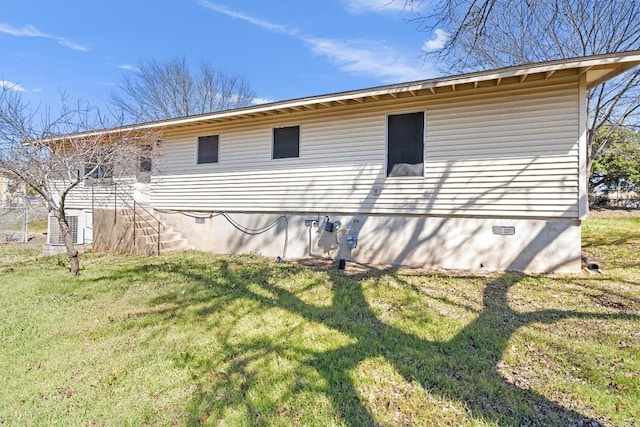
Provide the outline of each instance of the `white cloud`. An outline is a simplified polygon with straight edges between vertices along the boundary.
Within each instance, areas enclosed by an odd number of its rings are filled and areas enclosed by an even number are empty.
[[[16,28],[6,23],[0,23],[0,32],[4,33],[18,37],[50,37],[43,33],[35,27],[31,25],[27,25],[21,28]]]
[[[362,74],[372,76],[380,79],[386,83],[392,83],[430,78],[432,73],[429,69],[420,66],[417,58],[413,61],[391,48],[380,46],[368,45],[355,42],[347,42],[329,39],[315,38],[306,38],[305,41],[311,45],[314,53],[325,56],[344,70],[352,74]]]
[[[380,79],[386,83],[392,83],[415,80],[424,79],[432,76],[433,72],[416,58],[404,55],[393,49],[371,42],[342,41],[311,36],[302,34],[299,30],[273,23],[238,12],[219,5],[209,0],[199,0],[200,5],[231,17],[245,21],[271,32],[289,35],[307,44],[315,54],[323,56],[343,70],[352,74],[372,76]],[[388,4],[389,0],[374,0],[370,2],[363,0],[347,0],[351,3],[374,4],[383,5]],[[398,0],[392,3],[404,3],[403,0]]]
[[[86,51],[90,50],[88,46],[86,46],[82,45],[61,37],[54,37],[54,39],[58,41],[58,43],[73,50],[80,51]]]
[[[343,0],[349,11],[357,13],[366,12],[401,12],[411,10],[419,10],[422,5],[420,1],[413,2],[416,4],[407,5],[405,0]]]
[[[274,102],[274,100],[266,98],[265,98],[256,97],[251,100],[251,104],[254,105],[265,104],[269,103]]]
[[[428,52],[437,50],[442,49],[449,39],[450,38],[450,34],[444,30],[439,28],[435,29],[433,38],[427,41],[423,45],[423,51]]]
[[[124,70],[138,73],[140,70],[139,68],[133,65],[127,64],[121,64],[123,65],[119,65],[118,68]]]
[[[8,34],[17,37],[32,37],[49,39],[57,41],[60,44],[68,48],[79,51],[89,51],[88,47],[77,43],[63,37],[48,34],[41,31],[33,25],[27,25],[21,28],[16,28],[5,22],[0,22],[0,33]]]
[[[26,89],[17,83],[5,80],[0,80],[0,88],[4,88],[18,92],[24,92],[27,90]]]
[[[233,18],[242,20],[272,32],[292,34],[296,32],[291,30],[284,26],[276,24],[238,12],[217,4],[211,1],[203,0],[199,0],[200,5]]]

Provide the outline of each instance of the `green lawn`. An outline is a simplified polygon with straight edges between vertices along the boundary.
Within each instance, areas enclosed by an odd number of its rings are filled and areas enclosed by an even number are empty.
[[[640,218],[592,218],[583,227],[585,251],[605,267],[603,275],[530,276],[513,273],[489,275],[449,275],[348,265],[344,272],[325,267],[283,263],[256,256],[217,256],[195,252],[155,257],[120,257],[90,254],[81,257],[81,276],[71,278],[63,267],[64,257],[39,257],[37,248],[3,245],[0,254],[0,425],[288,425],[292,426],[443,425],[570,425],[586,419],[606,425],[635,426],[640,418]]]

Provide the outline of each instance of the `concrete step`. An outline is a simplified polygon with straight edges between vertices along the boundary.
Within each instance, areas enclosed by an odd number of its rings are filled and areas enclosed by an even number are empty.
[[[173,230],[173,229],[169,227],[166,229],[161,231],[159,235],[160,241],[168,241],[176,239],[181,239],[182,237],[181,233]],[[158,241],[158,234],[157,230],[147,229],[149,230],[139,230],[143,232],[139,233],[147,237],[152,244]]]
[[[128,245],[130,253],[142,255],[153,255],[158,253],[158,246],[161,253],[195,249],[178,231],[167,225],[159,217],[151,207],[137,204],[135,214],[132,208],[119,208],[115,213],[116,215],[115,220],[119,227],[126,225],[128,239],[132,238],[135,233],[135,243]]]
[[[171,247],[165,248],[161,248],[161,253],[171,253],[195,249],[194,245],[190,245],[184,241],[183,242],[183,243],[178,246]]]
[[[124,219],[133,225],[135,216],[136,237],[136,245],[143,247],[138,247],[137,251],[145,253],[157,253],[158,249],[158,238],[160,241],[160,253],[173,252],[184,250],[196,249],[186,241],[178,231],[160,221],[160,233],[158,233],[158,224],[159,218],[154,217],[150,212],[153,212],[151,208],[147,207],[147,212],[138,209],[134,215],[132,210],[128,210],[123,216]]]
[[[178,236],[176,236],[170,239],[162,239],[161,237],[160,243],[160,247],[162,248],[166,248],[178,246],[183,243],[186,243],[186,239],[183,238]],[[149,239],[147,238],[146,242],[149,244],[158,246],[157,245],[157,239]]]

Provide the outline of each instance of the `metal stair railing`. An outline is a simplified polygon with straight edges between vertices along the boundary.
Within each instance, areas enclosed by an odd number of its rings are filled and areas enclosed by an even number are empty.
[[[152,223],[143,216],[139,216],[149,227],[155,230],[157,234],[156,251],[156,255],[160,255],[161,243],[160,237],[161,235],[161,231],[166,228],[164,224],[143,206],[135,200],[136,199],[116,182],[112,182],[114,199],[113,197],[114,207],[114,226],[117,222],[118,198],[122,202],[125,207],[131,209],[133,212],[133,242],[134,248],[137,244],[137,238],[136,234],[137,222],[137,209],[140,209],[148,215],[154,223]],[[92,184],[92,210],[93,212],[94,192],[94,188]],[[129,196],[132,202],[133,206],[125,198],[122,194]],[[119,187],[121,191],[118,192]]]

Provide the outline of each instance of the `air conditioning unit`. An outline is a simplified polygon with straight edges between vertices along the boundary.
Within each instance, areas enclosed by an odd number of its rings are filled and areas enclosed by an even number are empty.
[[[48,244],[53,246],[64,245],[64,241],[60,226],[56,218],[50,215],[48,223],[49,224],[48,237]],[[78,227],[79,222],[77,214],[76,216],[66,216],[66,219],[69,226],[73,241],[76,244],[84,244],[84,230]]]

